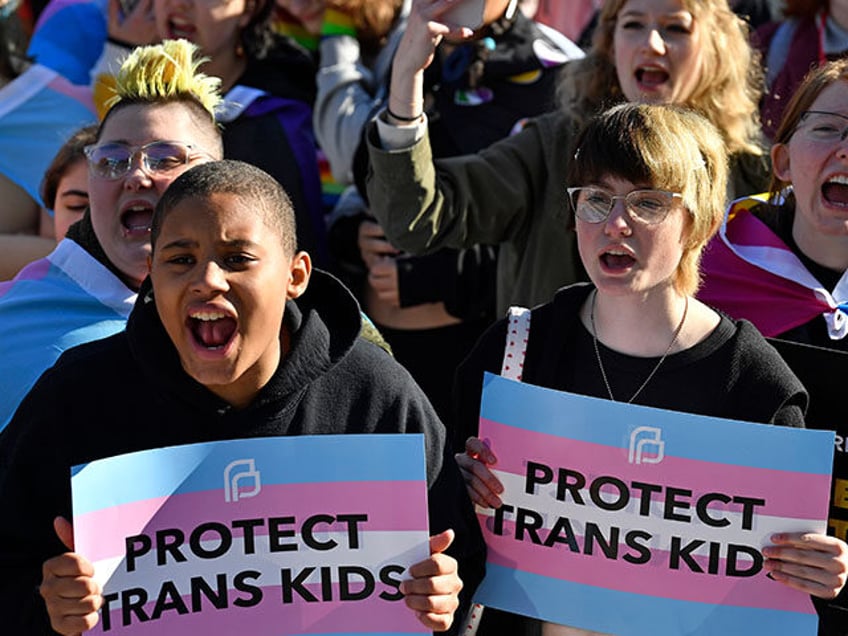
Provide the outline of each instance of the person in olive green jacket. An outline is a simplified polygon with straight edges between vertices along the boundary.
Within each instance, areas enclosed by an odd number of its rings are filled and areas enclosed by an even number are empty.
[[[748,29],[723,0],[614,0],[604,4],[591,51],[586,58],[566,64],[561,82],[559,111],[531,120],[520,133],[496,143],[477,154],[433,161],[423,112],[422,77],[441,38],[461,39],[471,36],[471,29],[438,21],[446,6],[441,0],[416,0],[393,66],[389,104],[367,131],[371,166],[366,184],[372,210],[395,247],[418,254],[444,247],[463,247],[477,243],[499,244],[497,303],[499,312],[513,304],[534,305],[549,300],[560,286],[586,279],[577,252],[564,181],[573,140],[583,123],[605,106],[624,101],[675,103],[699,109],[721,131],[733,163],[727,199],[765,190],[768,183],[768,162],[762,146],[757,110],[761,72],[747,38]]]

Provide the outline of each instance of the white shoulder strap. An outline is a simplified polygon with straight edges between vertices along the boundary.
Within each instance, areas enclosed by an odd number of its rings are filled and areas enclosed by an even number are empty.
[[[513,306],[508,309],[508,317],[509,321],[505,345],[501,376],[520,381],[522,380],[524,362],[530,330],[531,310],[525,307]]]
[[[511,306],[508,311],[508,326],[501,372],[501,376],[518,381],[522,380],[524,362],[530,330],[531,311],[527,308],[518,306]],[[461,636],[476,636],[485,607],[478,603],[473,603],[465,619],[464,625],[461,629]]]

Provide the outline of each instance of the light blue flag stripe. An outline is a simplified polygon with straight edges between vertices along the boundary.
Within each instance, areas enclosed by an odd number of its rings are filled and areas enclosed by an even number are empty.
[[[76,515],[103,508],[103,502],[108,501],[113,506],[164,496],[224,488],[224,469],[235,460],[252,459],[264,485],[366,481],[426,481],[426,467],[423,460],[424,436],[419,434],[341,435],[276,437],[223,441],[178,446],[126,454],[73,467],[75,492],[95,494],[95,500],[83,496],[74,501]]]
[[[475,602],[520,614],[541,618],[538,608],[547,606],[551,613],[544,618],[549,621],[622,636],[749,636],[753,634],[766,634],[770,636],[816,635],[818,619],[816,615],[765,609],[726,606],[652,597],[591,587],[591,602],[584,585],[508,569],[487,563],[487,577],[475,593]],[[511,584],[508,590],[492,584],[492,576],[512,578],[518,588]],[[515,589],[528,590],[528,594],[522,594]]]
[[[661,427],[667,456],[725,464],[813,474],[831,474],[831,463],[821,461],[821,457],[833,453],[834,433],[830,431],[816,431],[749,423],[633,405],[557,391],[514,381],[485,373],[481,418],[537,432],[566,437],[581,441],[628,449],[630,431],[639,426]],[[749,450],[763,443],[763,426],[768,426],[769,452],[753,457]],[[604,426],[605,421],[632,421],[633,427]]]

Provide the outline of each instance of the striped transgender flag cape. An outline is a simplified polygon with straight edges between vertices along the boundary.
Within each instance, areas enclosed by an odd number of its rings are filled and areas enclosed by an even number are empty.
[[[40,203],[39,185],[46,169],[59,149],[73,132],[81,127],[96,122],[89,86],[75,86],[54,70],[35,64],[0,91],[0,172],[22,187],[36,201]]]
[[[751,208],[764,202],[766,194],[735,201],[730,207],[720,231],[708,245],[704,253],[701,266],[704,283],[698,294],[699,299],[737,319],[743,318],[750,321],[767,337],[776,337],[821,315],[825,318],[830,337],[835,340],[843,339],[848,332],[848,274],[844,275],[831,293],[819,283],[785,244],[761,221],[750,212]]]
[[[137,295],[74,241],[64,238],[51,254],[28,265],[11,281],[0,283],[0,398],[0,431],[7,425],[21,401],[43,372],[51,366],[65,350],[80,344],[109,336],[123,330]]]

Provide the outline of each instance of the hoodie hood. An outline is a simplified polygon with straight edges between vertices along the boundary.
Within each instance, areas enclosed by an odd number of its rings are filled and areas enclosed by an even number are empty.
[[[313,381],[329,372],[349,354],[359,336],[362,322],[358,303],[347,289],[331,275],[319,270],[313,270],[307,290],[299,299],[286,303],[284,323],[290,334],[290,348],[284,354],[276,372],[250,405],[238,411],[242,413],[279,412],[295,404]],[[127,325],[127,335],[131,352],[149,381],[175,400],[189,403],[190,408],[225,416],[234,408],[184,372],[176,350],[159,318],[155,297],[148,277],[143,283]]]

